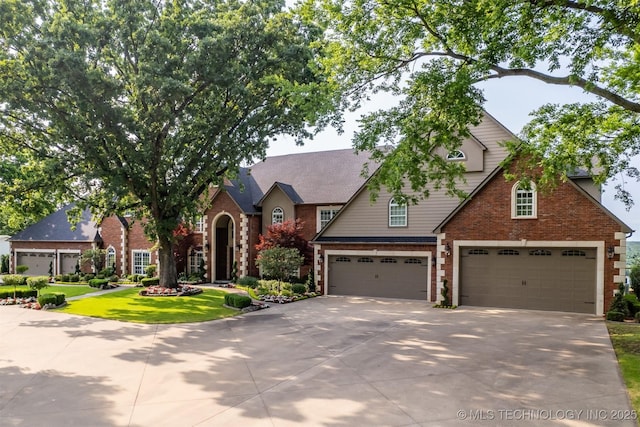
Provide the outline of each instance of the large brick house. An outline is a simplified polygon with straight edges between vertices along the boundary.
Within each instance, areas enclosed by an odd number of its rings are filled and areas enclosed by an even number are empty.
[[[369,160],[365,153],[356,154],[350,149],[272,157],[241,171],[237,177],[211,193],[209,206],[194,227],[186,260],[179,270],[195,271],[203,260],[209,281],[229,280],[235,263],[239,276],[258,275],[255,246],[268,225],[290,219],[302,219],[306,236],[314,245],[313,275],[317,288],[324,294],[439,300],[443,281],[448,280],[454,304],[541,309],[603,314],[618,284],[624,277],[626,236],[633,231],[601,205],[599,188],[586,176],[577,175],[550,194],[542,194],[517,182],[506,181],[500,164],[507,154],[499,142],[516,138],[491,116],[487,114],[481,124],[471,129],[471,135],[456,152],[437,152],[449,161],[464,163],[467,172],[459,187],[471,195],[462,203],[439,190],[431,191],[430,197],[416,205],[401,205],[383,190],[372,204],[366,180],[361,176],[362,165]],[[143,273],[145,265],[158,261],[153,246],[144,236],[140,222],[124,217],[111,217],[93,225],[96,235],[81,243],[88,247],[99,246],[107,250],[107,264],[116,266],[117,274]],[[39,242],[28,229],[11,238],[15,253],[11,264],[30,260],[24,254],[30,248],[43,250],[47,243]],[[43,227],[36,225],[34,231],[42,233]]]

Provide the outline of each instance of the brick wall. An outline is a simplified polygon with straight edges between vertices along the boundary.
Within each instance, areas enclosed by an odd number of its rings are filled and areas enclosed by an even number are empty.
[[[459,240],[550,241],[566,241],[569,247],[572,241],[603,241],[605,248],[619,245],[621,241],[615,240],[615,233],[621,231],[621,226],[592,201],[570,183],[561,183],[554,191],[547,193],[537,192],[537,219],[511,219],[511,202],[512,188],[515,182],[505,180],[503,174],[498,174],[463,207],[442,229],[446,240],[453,248],[452,241]],[[612,259],[608,259],[605,253],[604,278],[604,311],[608,309],[616,285],[613,280],[614,273],[614,262],[620,258],[618,254]],[[452,253],[450,257],[445,257],[444,276],[452,283],[453,270],[452,259],[459,254]]]

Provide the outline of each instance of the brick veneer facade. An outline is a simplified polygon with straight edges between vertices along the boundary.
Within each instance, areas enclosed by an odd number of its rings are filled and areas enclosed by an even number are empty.
[[[516,241],[565,241],[569,247],[573,241],[595,241],[604,242],[604,248],[621,246],[620,238],[622,227],[596,203],[571,183],[562,183],[550,193],[537,192],[537,219],[512,219],[512,189],[516,182],[506,180],[501,172],[489,182],[452,218],[442,227],[443,239],[453,249],[455,240]],[[613,278],[616,274],[615,262],[621,258],[617,253],[611,260],[607,257],[605,249],[604,258],[604,311],[608,308],[614,292],[617,288]],[[441,267],[444,272],[443,276],[452,284],[453,274],[453,259],[460,255],[452,252],[450,256],[439,255],[445,260]]]

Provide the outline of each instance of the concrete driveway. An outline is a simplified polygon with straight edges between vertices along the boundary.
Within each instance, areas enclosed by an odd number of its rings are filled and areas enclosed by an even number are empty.
[[[321,297],[220,321],[177,325],[140,325],[0,306],[0,426],[337,426],[560,425],[565,426],[636,425],[603,320],[592,316],[528,311],[468,308],[437,310],[424,302],[333,297]]]

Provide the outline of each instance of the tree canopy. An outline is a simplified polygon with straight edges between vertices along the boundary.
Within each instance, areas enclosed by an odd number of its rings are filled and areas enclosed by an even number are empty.
[[[175,264],[171,255],[172,232],[183,218],[193,218],[207,200],[202,196],[237,170],[241,163],[264,157],[268,143],[280,134],[289,134],[301,141],[330,119],[334,108],[333,87],[323,78],[316,60],[320,53],[314,42],[320,31],[284,11],[284,1],[200,0],[31,0],[18,1],[2,0],[0,6],[0,143],[4,152],[26,151],[46,165],[52,179],[41,185],[44,192],[48,186],[91,208],[100,215],[128,211],[146,219],[148,236],[158,240],[161,285],[176,286]]]
[[[397,96],[400,102],[394,107],[364,115],[354,141],[356,150],[372,150],[376,159],[386,160],[371,182],[374,192],[384,185],[398,195],[410,195],[409,200],[428,196],[430,188],[444,188],[451,194],[461,195],[456,186],[464,172],[458,163],[444,161],[435,154],[434,148],[441,146],[452,152],[468,134],[468,127],[481,121],[485,96],[477,83],[493,79],[514,78],[533,79],[554,85],[573,86],[593,95],[593,101],[579,104],[545,105],[532,113],[532,120],[523,130],[520,140],[509,143],[511,151],[519,150],[531,163],[522,171],[542,170],[541,174],[528,177],[549,188],[578,169],[588,170],[599,184],[620,173],[638,179],[638,169],[630,160],[640,153],[640,6],[637,0],[616,2],[600,0],[396,0],[308,0],[297,9],[301,15],[321,22],[326,29],[325,41],[331,54],[325,59],[326,66],[342,86],[344,107],[356,109],[373,93],[384,92]],[[630,207],[633,201],[621,186],[617,195]],[[381,148],[382,143],[391,146],[393,150]],[[519,102],[515,92],[512,103]]]

